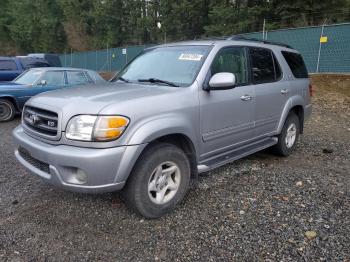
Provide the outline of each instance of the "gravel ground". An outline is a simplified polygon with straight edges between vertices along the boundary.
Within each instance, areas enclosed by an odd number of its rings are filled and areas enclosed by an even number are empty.
[[[329,79],[313,77],[317,94],[314,100],[314,113],[312,119],[307,122],[305,131],[294,154],[287,158],[276,157],[267,151],[259,153],[200,176],[199,183],[191,188],[185,199],[174,212],[158,220],[145,220],[129,211],[120,200],[118,194],[88,195],[72,193],[53,188],[25,171],[15,160],[12,147],[11,130],[20,123],[18,118],[13,123],[0,123],[0,261],[100,260],[105,261],[118,260],[144,261],[148,260],[169,261],[211,261],[215,260],[246,261],[274,260],[285,261],[349,261],[350,257],[350,119],[350,77],[340,81],[335,77]]]

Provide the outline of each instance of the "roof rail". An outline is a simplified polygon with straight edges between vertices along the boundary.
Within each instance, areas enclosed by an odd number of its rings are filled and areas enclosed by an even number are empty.
[[[245,41],[257,42],[267,44],[280,46],[293,49],[294,48],[289,45],[284,43],[275,42],[266,40],[251,38],[249,38],[244,36],[238,35],[229,36],[229,37],[225,39],[228,40]]]
[[[199,38],[195,37],[194,40],[209,40],[207,41],[214,40],[212,41],[219,40],[227,40],[228,36],[211,36],[207,37],[201,37]]]

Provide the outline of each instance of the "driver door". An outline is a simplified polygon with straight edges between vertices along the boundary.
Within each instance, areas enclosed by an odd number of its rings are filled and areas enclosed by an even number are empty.
[[[243,144],[248,140],[254,138],[254,86],[250,85],[249,77],[247,48],[243,47],[234,46],[221,49],[215,57],[211,66],[208,79],[216,73],[225,72],[229,72],[234,74],[236,79],[236,84],[234,88],[227,90],[222,90],[200,91],[200,107],[201,129],[202,142],[201,155],[201,160],[205,159],[213,155],[233,149]]]
[[[44,72],[40,79],[38,81],[33,87],[33,96],[40,93],[57,89],[65,87],[65,78],[64,71],[46,71],[48,72]]]

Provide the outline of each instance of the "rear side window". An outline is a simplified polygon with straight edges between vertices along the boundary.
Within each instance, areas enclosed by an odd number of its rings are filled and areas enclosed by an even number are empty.
[[[250,59],[251,61],[252,79],[254,84],[258,84],[274,82],[281,78],[282,73],[279,65],[277,60],[273,54],[271,50],[263,48],[249,48]]]
[[[88,79],[86,77],[84,72],[82,71],[67,71],[67,74],[68,84],[73,85],[75,85],[84,84],[88,82]]]
[[[48,67],[50,66],[46,60],[38,58],[26,57],[22,58],[20,58],[20,60],[23,66],[26,70],[28,69],[40,67]]]
[[[0,60],[0,71],[12,71],[17,70],[17,67],[15,62],[10,60]]]
[[[308,74],[307,69],[304,62],[302,57],[300,54],[284,51],[282,51],[282,55],[283,55],[293,74],[295,78],[308,78]]]

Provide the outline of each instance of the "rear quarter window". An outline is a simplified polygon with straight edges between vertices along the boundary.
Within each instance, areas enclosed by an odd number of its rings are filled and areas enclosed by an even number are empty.
[[[308,73],[305,64],[301,55],[297,53],[288,52],[286,51],[282,51],[282,54],[290,68],[295,78],[308,78]]]
[[[0,60],[0,71],[12,71],[17,70],[17,66],[15,62],[10,60]]]

